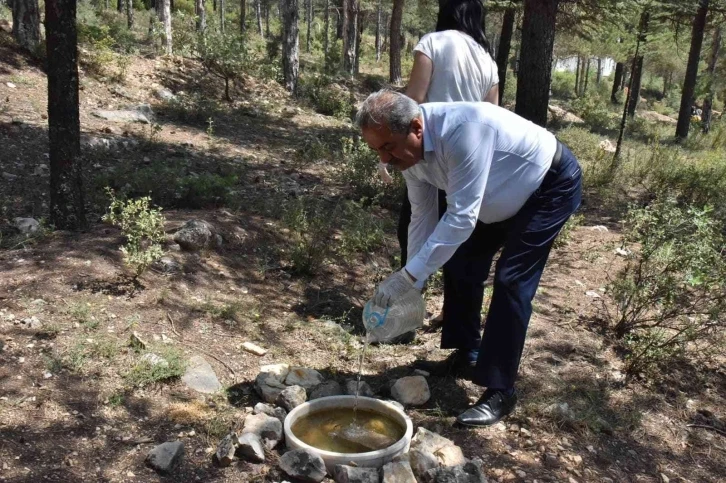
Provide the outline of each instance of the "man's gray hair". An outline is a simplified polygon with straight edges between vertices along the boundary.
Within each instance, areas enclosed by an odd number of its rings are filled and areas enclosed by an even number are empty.
[[[392,133],[407,133],[410,127],[411,121],[420,116],[420,112],[418,103],[404,94],[388,89],[384,89],[370,95],[362,104],[356,116],[356,124],[362,129],[373,127],[385,126],[389,128]]]

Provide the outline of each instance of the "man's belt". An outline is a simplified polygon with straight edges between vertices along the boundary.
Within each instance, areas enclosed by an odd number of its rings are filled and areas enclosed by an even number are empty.
[[[557,141],[556,152],[553,158],[550,169],[556,169],[559,165],[560,164],[562,155],[563,147],[562,143],[558,140]]]

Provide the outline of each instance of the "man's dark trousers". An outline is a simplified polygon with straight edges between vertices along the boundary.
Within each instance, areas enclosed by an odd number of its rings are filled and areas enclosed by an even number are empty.
[[[482,386],[500,389],[510,389],[514,384],[532,311],[532,302],[554,240],[569,217],[579,207],[581,200],[581,170],[577,160],[567,147],[563,146],[559,165],[549,170],[540,187],[527,201],[517,214],[504,221],[490,224],[478,223],[469,239],[462,244],[445,266],[444,323],[441,348],[480,349],[473,381]],[[502,247],[502,251],[496,266],[492,297],[482,339],[480,332],[483,285],[488,276],[494,255]]]

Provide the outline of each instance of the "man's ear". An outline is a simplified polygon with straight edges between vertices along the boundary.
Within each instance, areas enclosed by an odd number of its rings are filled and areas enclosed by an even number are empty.
[[[423,134],[423,123],[421,117],[415,117],[411,122],[411,132],[415,134],[418,138],[421,138]]]

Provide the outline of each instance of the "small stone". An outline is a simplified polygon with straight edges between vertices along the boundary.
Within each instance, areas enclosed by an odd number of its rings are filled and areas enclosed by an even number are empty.
[[[409,462],[403,461],[398,461],[394,462],[391,462],[383,466],[382,471],[383,476],[382,483],[416,483],[416,479]]]
[[[568,479],[568,483],[578,483],[578,481],[572,477],[569,477]]]
[[[419,375],[425,377],[429,377],[430,375],[431,374],[427,371],[420,369],[415,369],[414,372],[414,374]]]
[[[14,83],[10,82],[6,82],[6,86],[12,89],[15,89],[17,87]]]
[[[418,450],[425,453],[427,452],[433,455],[437,460],[440,465],[449,466],[454,466],[464,464],[466,460],[461,449],[450,440],[436,433],[430,431],[420,426],[411,442],[411,450]]]
[[[182,272],[183,268],[182,264],[178,262],[171,257],[165,256],[158,260],[155,264],[163,273],[170,274],[174,274]]]
[[[560,403],[554,403],[544,409],[546,413],[559,418],[567,420],[571,420],[575,419],[575,414],[566,402]]]
[[[298,449],[287,452],[279,458],[279,465],[283,472],[292,478],[305,483],[319,483],[325,478],[327,471],[323,459],[318,455],[314,454],[302,449]]]
[[[442,467],[437,469],[429,470],[428,475],[429,481],[436,483],[487,483],[482,468],[482,461],[477,458],[464,464],[451,467]]]
[[[176,243],[180,245],[182,249],[190,251],[198,251],[212,247],[217,243],[215,227],[208,222],[201,220],[190,220],[180,229],[175,233],[173,238]]]
[[[580,455],[577,455],[573,456],[572,460],[575,464],[580,465],[583,463],[583,459]]]
[[[306,402],[307,398],[306,392],[304,388],[295,384],[294,386],[290,386],[283,390],[278,397],[276,403],[289,412],[296,407]]]
[[[176,97],[170,90],[163,88],[159,88],[154,91],[154,95],[161,100],[166,101],[171,101],[175,99],[176,99]]]
[[[237,454],[242,458],[248,461],[256,463],[261,463],[265,461],[265,454],[263,444],[261,438],[256,433],[245,433],[238,437],[238,443]]]
[[[609,231],[607,227],[603,225],[598,225],[590,227],[590,230],[595,231],[603,232],[607,232]]]
[[[168,361],[156,354],[152,353],[145,353],[140,360],[148,362],[152,366],[168,367],[169,365]]]
[[[270,403],[274,403],[281,392],[288,386],[283,383],[289,371],[288,364],[262,365],[260,372],[256,378],[255,383],[255,388],[265,402]]]
[[[423,376],[408,376],[397,380],[391,390],[391,394],[394,399],[405,405],[419,406],[425,404],[431,396],[427,381]]]
[[[138,350],[142,350],[146,348],[148,344],[141,336],[138,332],[134,331],[131,335],[129,341],[129,345],[133,348]]]
[[[509,429],[510,432],[519,432],[520,430],[520,428],[518,424],[511,424],[508,429]]]
[[[626,257],[630,255],[630,252],[627,250],[620,247],[619,247],[614,250],[615,254],[620,255],[618,256]]]
[[[431,452],[417,449],[411,449],[408,453],[408,460],[414,474],[419,480],[423,479],[425,474],[430,470],[440,466],[439,462],[436,457]]]
[[[336,483],[379,483],[379,474],[378,470],[374,468],[358,467],[343,465],[335,465],[332,476]]]
[[[602,298],[601,297],[597,292],[593,291],[587,291],[585,292],[586,296],[596,299]]]
[[[526,478],[527,474],[525,471],[518,469],[514,471],[516,473],[518,477],[523,479]]]
[[[40,229],[40,223],[33,218],[23,218],[19,217],[14,219],[14,226],[19,230],[21,234],[26,235],[37,233]]]
[[[341,395],[343,394],[343,390],[341,386],[338,382],[333,380],[329,380],[322,383],[316,386],[312,389],[310,393],[309,400],[320,399],[318,398],[327,397]]]
[[[37,317],[34,316],[20,320],[20,324],[23,329],[29,330],[33,330],[37,331],[42,329],[43,325],[38,319]]]
[[[595,454],[597,452],[593,445],[588,445],[586,449],[591,453]]]
[[[669,483],[670,480],[668,476],[663,473],[660,473],[660,478],[662,482],[663,483]]]
[[[199,392],[210,394],[215,393],[222,389],[222,386],[210,364],[201,356],[195,355],[189,361],[182,380],[188,387]]]
[[[266,446],[270,449],[274,448],[283,436],[283,425],[281,421],[276,418],[263,413],[248,415],[245,419],[243,433],[253,433],[258,435],[264,442]]]
[[[257,403],[253,409],[253,414],[260,414],[260,413],[277,418],[280,422],[284,424],[284,421],[287,415],[287,411],[280,407],[274,407],[271,405],[264,403]]]
[[[365,381],[361,381],[358,391],[358,396],[368,397],[372,397],[374,394],[369,384]],[[346,381],[345,390],[345,394],[350,395],[356,395],[356,389],[358,386],[357,380],[350,380]]]
[[[554,453],[549,452],[544,454],[543,459],[545,466],[552,468],[559,466],[560,462],[558,456]]]
[[[232,462],[235,455],[237,443],[237,435],[234,433],[230,433],[221,440],[215,453],[215,459],[217,464],[221,467],[228,467]]]
[[[52,378],[53,374],[49,372],[45,372],[43,375],[44,379],[48,379]]]
[[[300,386],[306,389],[311,389],[324,381],[324,377],[316,370],[302,367],[292,367],[289,372],[285,380],[285,384],[291,386]]]
[[[162,474],[167,474],[172,471],[174,467],[178,464],[183,457],[184,451],[184,444],[178,440],[173,442],[166,442],[157,446],[150,451],[146,459],[146,464],[157,471]]]
[[[267,352],[267,350],[250,342],[244,342],[241,347],[245,351],[253,354],[259,356],[264,356]]]
[[[97,110],[91,111],[91,115],[108,121],[115,122],[131,123],[134,122],[146,124],[150,124],[150,121],[146,114],[135,110],[122,110],[118,111],[106,110]]]
[[[528,430],[527,429],[522,427],[521,429],[520,427],[520,435],[521,433],[524,437],[529,438],[532,436],[532,433]]]

